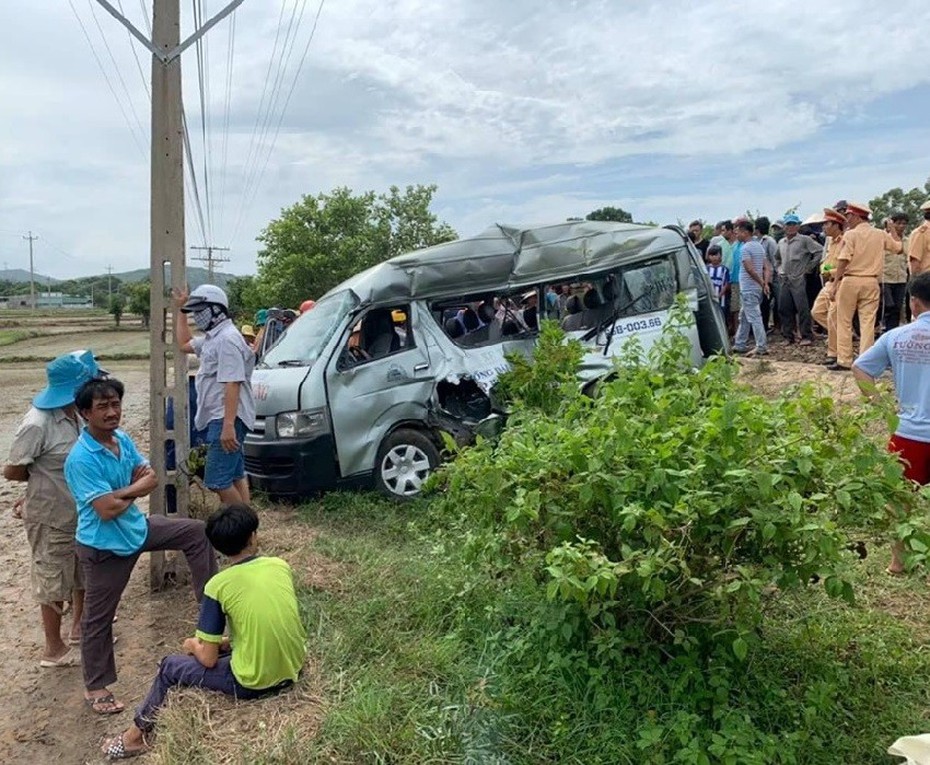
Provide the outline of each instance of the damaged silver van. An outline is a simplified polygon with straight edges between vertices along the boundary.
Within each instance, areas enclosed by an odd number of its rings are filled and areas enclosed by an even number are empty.
[[[506,353],[532,353],[541,318],[555,319],[587,348],[581,380],[595,380],[612,370],[613,357],[632,336],[647,348],[659,337],[677,295],[685,294],[695,320],[687,329],[697,367],[709,355],[729,351],[726,330],[700,256],[680,229],[585,221],[530,228],[495,226],[477,236],[398,256],[356,275],[330,291],[292,325],[256,367],[252,380],[258,415],[256,428],[244,441],[246,468],[254,487],[277,496],[298,497],[333,488],[371,486],[397,497],[415,496],[440,460],[442,430],[463,443],[493,411],[488,393],[497,377],[508,368]]]

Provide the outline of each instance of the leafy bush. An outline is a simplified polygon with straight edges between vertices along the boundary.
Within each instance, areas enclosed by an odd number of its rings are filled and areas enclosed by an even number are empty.
[[[540,598],[564,605],[552,627],[565,644],[603,655],[658,646],[668,655],[695,649],[708,656],[726,645],[731,659],[745,660],[760,623],[767,595],[819,583],[830,596],[853,600],[853,539],[890,532],[896,525],[920,547],[920,526],[904,519],[916,496],[903,480],[900,464],[866,433],[869,415],[851,417],[811,385],[797,385],[770,401],[736,382],[736,365],[724,357],[710,359],[701,370],[692,369],[690,343],[678,330],[691,316],[681,304],[661,340],[646,353],[635,342],[626,347],[611,378],[601,383],[595,397],[583,396],[575,379],[582,353],[553,327],[544,327],[531,365],[515,357],[500,386],[515,410],[499,442],[481,442],[444,468],[436,482],[443,490],[432,505],[445,524],[458,528],[472,560],[495,578],[531,575]]]

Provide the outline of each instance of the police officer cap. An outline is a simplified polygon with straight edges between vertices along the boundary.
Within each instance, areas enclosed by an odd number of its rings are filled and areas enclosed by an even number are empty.
[[[871,214],[871,209],[866,205],[861,203],[849,202],[847,206],[847,214],[855,215],[867,221]]]

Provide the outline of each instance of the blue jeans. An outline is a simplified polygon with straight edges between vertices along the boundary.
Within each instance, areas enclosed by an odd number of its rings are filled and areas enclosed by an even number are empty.
[[[763,351],[767,350],[767,337],[761,314],[761,301],[763,294],[761,290],[742,291],[738,326],[733,346],[738,350],[744,350],[747,346],[751,327],[754,336],[756,351]]]
[[[204,483],[211,490],[217,491],[229,488],[236,481],[245,477],[245,467],[243,451],[243,446],[247,428],[238,417],[235,422],[235,429],[236,437],[239,443],[239,449],[233,452],[227,452],[223,449],[220,439],[223,426],[223,419],[210,420],[206,430],[206,440],[208,447],[205,466]]]
[[[184,655],[169,655],[162,660],[158,672],[147,695],[136,711],[134,722],[141,731],[151,731],[154,727],[158,711],[163,704],[169,689],[173,687],[194,687],[217,691],[237,699],[250,700],[273,694],[290,686],[292,682],[288,680],[270,688],[258,690],[242,686],[236,679],[231,669],[231,660],[232,656],[231,652],[220,655],[216,665],[211,668],[204,667],[194,656]]]

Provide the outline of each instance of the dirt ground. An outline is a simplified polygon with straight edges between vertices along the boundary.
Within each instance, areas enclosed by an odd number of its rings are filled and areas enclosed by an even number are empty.
[[[10,512],[14,500],[23,494],[23,486],[0,480],[0,614],[0,653],[5,657],[0,672],[0,764],[13,763],[82,765],[104,761],[98,753],[98,741],[104,735],[120,731],[130,723],[134,707],[141,701],[163,656],[179,650],[182,639],[192,634],[198,611],[190,588],[185,586],[154,593],[149,588],[149,556],[141,557],[121,602],[114,631],[118,639],[115,649],[119,680],[111,688],[126,707],[125,713],[110,717],[95,716],[82,705],[82,677],[80,668],[40,669],[38,665],[43,643],[38,608],[30,595],[28,547],[22,525]],[[294,522],[293,513],[276,510],[262,514],[262,549],[286,557],[306,586],[327,587],[332,576],[332,563],[321,559],[311,550],[314,530]],[[36,392],[46,384],[42,365],[3,363],[0,372],[0,459],[5,461],[16,426]],[[123,411],[123,426],[144,453],[148,451],[148,363],[144,361],[116,361],[105,364],[109,372],[123,381],[127,390]],[[290,694],[283,704],[301,707],[296,714],[307,732],[312,730],[322,714],[312,679]],[[253,714],[242,714],[236,706],[218,699],[209,703],[218,737],[255,722]],[[56,354],[70,349],[68,335],[48,351]],[[204,698],[186,698],[184,703],[205,707]]]
[[[148,583],[149,557],[143,556],[124,595],[115,627],[119,681],[111,688],[128,709],[121,716],[97,717],[82,706],[81,668],[42,670],[38,666],[42,643],[38,609],[30,596],[28,547],[21,523],[12,517],[9,509],[22,492],[22,486],[0,481],[0,607],[4,617],[0,622],[0,647],[4,660],[0,674],[0,762],[83,764],[101,762],[96,744],[102,735],[122,730],[130,721],[133,707],[142,699],[161,657],[179,648],[181,640],[190,634],[197,615],[192,593],[187,587],[152,593]],[[787,344],[772,335],[770,356],[764,360],[742,359],[742,378],[763,393],[774,394],[801,380],[816,380],[844,399],[856,396],[856,388],[849,373],[830,373],[817,363],[826,352],[822,339],[809,349]],[[261,516],[264,548],[287,558],[307,585],[325,587],[332,573],[311,548],[313,530],[293,522],[291,513],[269,512]],[[34,394],[45,385],[42,365],[6,363],[0,365],[0,459],[6,459],[14,429]],[[143,361],[107,362],[106,368],[126,384],[123,426],[144,451],[148,446],[148,364]],[[24,355],[51,356],[73,348],[86,347],[87,334],[64,334],[0,348],[0,359]],[[309,685],[289,703],[299,705],[309,731],[322,715],[320,702]],[[210,700],[210,708],[217,711],[218,736],[238,729],[248,721],[239,717],[231,705]],[[137,342],[142,335],[134,333],[113,333],[111,338],[94,333],[94,350],[103,350],[98,341]]]

